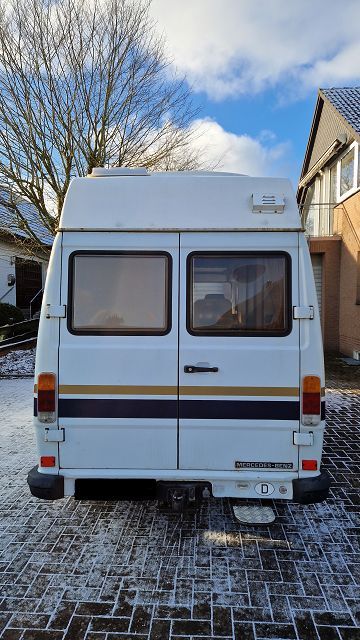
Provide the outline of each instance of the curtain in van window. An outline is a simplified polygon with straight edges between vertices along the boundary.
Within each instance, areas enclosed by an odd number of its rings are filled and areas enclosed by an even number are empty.
[[[127,254],[109,255],[94,254],[90,255],[79,254],[73,257],[72,327],[75,331],[130,332],[162,332],[166,330],[168,320],[167,315],[168,299],[168,257],[163,255],[131,255]]]
[[[246,283],[246,297],[244,302],[240,303],[239,308],[242,318],[241,322],[242,326],[248,330],[263,331],[274,331],[283,330],[285,325],[285,268],[284,260],[282,257],[272,258],[264,257],[252,259],[252,263],[247,267],[248,275]]]
[[[193,256],[192,261],[192,312],[190,321],[191,329],[200,333],[202,331],[218,333],[222,332],[237,333],[253,332],[258,333],[283,333],[287,330],[288,304],[286,298],[288,274],[286,256],[277,254],[249,254]]]

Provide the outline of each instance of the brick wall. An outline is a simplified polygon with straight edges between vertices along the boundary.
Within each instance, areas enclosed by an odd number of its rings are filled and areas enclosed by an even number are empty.
[[[339,235],[330,237],[312,238],[310,241],[310,253],[322,255],[323,262],[322,273],[323,271],[322,292],[322,328],[324,347],[326,351],[339,351],[339,303],[340,273],[341,239]]]
[[[360,350],[360,305],[356,303],[357,271],[357,255],[360,250],[360,193],[359,191],[337,207],[339,218],[339,227],[341,227],[342,242],[341,251],[340,286],[339,342],[339,351],[352,357],[353,350]]]

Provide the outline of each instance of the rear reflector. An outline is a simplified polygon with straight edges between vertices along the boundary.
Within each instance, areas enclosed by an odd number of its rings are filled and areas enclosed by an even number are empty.
[[[54,373],[41,373],[38,377],[38,383],[37,387],[38,395],[37,403],[38,415],[38,419],[40,422],[49,423],[54,422],[56,417],[55,413],[56,405],[56,377]]]
[[[321,416],[321,386],[320,377],[312,375],[303,377],[302,390],[302,423],[305,425],[316,425],[320,422]]]
[[[40,459],[40,466],[43,467],[55,467],[56,463],[56,461],[55,456],[42,456]]]
[[[317,469],[317,460],[302,460],[302,470],[312,471],[316,471]]]

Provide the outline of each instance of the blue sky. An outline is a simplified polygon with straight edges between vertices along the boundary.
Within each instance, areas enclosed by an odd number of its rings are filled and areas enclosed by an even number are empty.
[[[195,124],[201,133],[197,145],[204,149],[204,158],[211,166],[218,162],[218,168],[253,175],[274,175],[291,177],[295,188],[304,156],[319,87],[360,85],[360,0],[283,0],[152,0],[151,11],[159,31],[166,39],[166,50],[177,73],[186,75],[193,91],[194,101],[202,110]]]

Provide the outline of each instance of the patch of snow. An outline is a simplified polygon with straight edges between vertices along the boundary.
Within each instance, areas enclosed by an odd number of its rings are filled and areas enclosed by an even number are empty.
[[[30,375],[34,373],[35,365],[35,358],[36,348],[24,350],[15,350],[5,355],[0,355],[0,376],[7,376],[16,375],[14,376]]]

